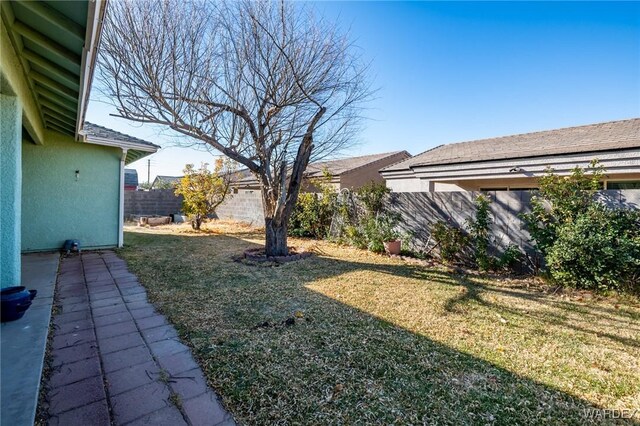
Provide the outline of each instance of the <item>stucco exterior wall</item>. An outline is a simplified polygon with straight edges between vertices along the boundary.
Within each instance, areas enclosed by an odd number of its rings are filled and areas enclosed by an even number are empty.
[[[0,287],[19,285],[21,278],[20,246],[21,186],[21,158],[22,154],[21,145],[21,123],[22,107],[17,97],[0,94],[0,216]]]
[[[430,187],[433,192],[447,192],[464,191],[464,188],[456,184],[452,183],[432,182],[431,186]]]
[[[429,181],[420,179],[415,177],[409,177],[411,178],[386,179],[386,186],[393,192],[429,192]]]
[[[340,176],[340,189],[348,188],[350,189],[359,188],[371,182],[381,183],[385,182],[382,176],[379,172],[380,169],[399,162],[409,157],[408,153],[403,151],[392,156],[390,156],[345,173]]]
[[[60,249],[66,239],[78,239],[83,248],[92,248],[113,247],[117,245],[119,232],[119,184],[121,149],[81,143],[55,132],[46,132],[44,145],[36,145],[23,141],[22,230],[22,252],[39,251]],[[77,179],[75,170],[79,171]]]

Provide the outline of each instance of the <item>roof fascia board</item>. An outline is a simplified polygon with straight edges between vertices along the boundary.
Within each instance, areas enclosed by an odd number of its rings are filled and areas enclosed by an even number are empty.
[[[444,170],[467,170],[488,169],[497,167],[514,166],[548,165],[552,164],[554,165],[571,164],[577,162],[590,161],[595,158],[600,160],[609,159],[619,159],[623,160],[631,156],[636,156],[640,151],[640,147],[617,150],[598,151],[579,153],[517,158],[500,160],[492,160],[462,163],[457,163],[434,165],[415,166],[411,169],[416,173]]]
[[[150,145],[132,142],[121,141],[112,139],[100,138],[90,136],[86,136],[84,143],[123,148],[153,153],[158,151],[159,147],[155,145],[152,146]]]
[[[556,173],[562,175],[569,174],[574,167],[579,166],[585,167],[596,157],[608,172],[625,173],[640,172],[640,148],[621,152],[610,152],[605,155],[601,152],[596,155],[553,156],[537,159],[528,162],[498,161],[479,163],[475,163],[475,167],[470,168],[471,164],[461,165],[440,166],[436,167],[423,167],[419,169],[415,169],[413,175],[402,174],[394,175],[385,175],[385,177],[396,179],[411,177],[433,180],[435,179],[462,180],[484,178],[504,178],[542,176],[545,172],[548,166],[552,166]],[[517,172],[509,172],[514,168],[519,168]]]
[[[102,29],[102,25],[107,3],[107,0],[96,0],[94,1],[89,1],[85,44],[83,48],[80,82],[80,86],[78,98],[78,106],[76,126],[76,139],[80,140],[84,137],[81,133],[85,121],[86,111],[89,101],[90,90],[92,84],[99,42]]]
[[[405,170],[401,170],[385,171],[383,170],[378,172],[386,179],[393,178],[400,178],[415,177],[415,173],[413,170],[407,169]]]

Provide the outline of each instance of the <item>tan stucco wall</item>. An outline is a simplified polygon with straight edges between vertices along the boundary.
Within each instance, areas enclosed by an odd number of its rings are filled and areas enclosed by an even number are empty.
[[[401,152],[391,156],[387,157],[378,161],[346,173],[340,176],[340,189],[349,188],[349,189],[358,188],[371,182],[382,183],[386,180],[380,175],[379,170],[390,165],[397,163],[410,157],[406,152]]]
[[[411,177],[412,178],[390,179],[386,179],[386,186],[393,192],[429,192],[429,181],[420,179],[419,178]]]
[[[528,178],[494,179],[478,179],[457,181],[456,183],[462,190],[471,191],[477,191],[483,189],[501,189],[506,188],[510,189],[514,188],[523,189],[530,189],[538,187],[538,177],[526,177]]]

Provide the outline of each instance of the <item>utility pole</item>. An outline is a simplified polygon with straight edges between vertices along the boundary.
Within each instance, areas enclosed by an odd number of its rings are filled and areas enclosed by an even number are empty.
[[[147,183],[150,184],[150,159],[147,160],[148,164],[148,170]]]

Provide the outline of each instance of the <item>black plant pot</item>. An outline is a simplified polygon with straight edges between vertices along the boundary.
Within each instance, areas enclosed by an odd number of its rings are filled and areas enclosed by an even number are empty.
[[[1,322],[13,321],[21,318],[30,306],[37,293],[37,290],[28,290],[22,286],[6,287],[0,291],[1,299]]]

